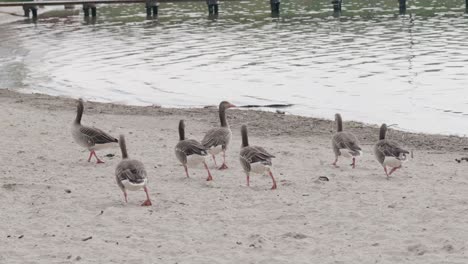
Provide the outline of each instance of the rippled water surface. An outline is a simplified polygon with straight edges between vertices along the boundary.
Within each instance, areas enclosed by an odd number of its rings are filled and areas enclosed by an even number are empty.
[[[335,112],[341,112],[344,118],[372,123],[387,122],[408,130],[452,134],[468,134],[468,79],[466,66],[468,62],[468,18],[464,13],[464,1],[411,1],[406,15],[399,16],[395,1],[347,1],[341,17],[333,16],[328,0],[314,1],[291,1],[283,0],[281,17],[271,17],[267,1],[223,2],[219,18],[208,18],[205,3],[161,3],[159,20],[146,19],[143,5],[108,5],[98,7],[98,20],[84,20],[81,13],[62,10],[44,14],[36,23],[26,20],[0,25],[0,88],[15,88],[20,90],[140,105],[156,104],[181,107],[215,104],[224,98],[236,104],[257,104],[286,103],[295,104],[287,112],[302,115],[331,118]]]

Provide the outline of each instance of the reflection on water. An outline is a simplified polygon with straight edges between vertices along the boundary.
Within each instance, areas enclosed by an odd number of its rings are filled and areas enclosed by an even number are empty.
[[[228,99],[237,104],[270,104],[279,103],[294,104],[287,112],[304,115],[332,118],[335,112],[341,112],[345,118],[372,123],[397,123],[400,128],[418,131],[465,134],[468,130],[468,78],[464,68],[468,61],[468,27],[463,5],[455,1],[436,1],[425,7],[418,1],[410,1],[406,16],[398,16],[398,3],[394,1],[346,1],[341,17],[334,17],[329,1],[282,1],[280,17],[271,17],[268,1],[257,0],[246,2],[226,2],[221,5],[219,18],[208,18],[206,5],[202,3],[168,3],[160,5],[159,19],[147,19],[143,5],[99,6],[97,20],[84,20],[81,15],[61,12],[40,18],[35,24],[28,21],[0,25],[0,88],[10,88],[105,101],[110,101],[141,105],[158,104],[165,106],[197,106],[216,103],[223,99]]]

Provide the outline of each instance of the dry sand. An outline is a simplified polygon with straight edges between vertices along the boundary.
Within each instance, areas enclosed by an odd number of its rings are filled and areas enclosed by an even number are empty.
[[[99,126],[115,136],[122,132],[126,137],[130,156],[143,161],[149,174],[149,189],[154,204],[151,208],[138,206],[145,199],[144,192],[129,192],[129,204],[123,203],[123,196],[114,179],[114,170],[120,159],[120,150],[116,148],[97,152],[106,164],[86,163],[88,153],[73,142],[70,132],[70,125],[75,116],[75,102],[71,99],[34,94],[28,95],[0,89],[1,148],[0,193],[0,263],[294,263],[468,263],[468,192],[467,162],[457,163],[455,159],[467,155],[467,140],[462,138],[391,131],[389,136],[414,152],[414,157],[388,181],[371,153],[371,148],[377,137],[377,127],[353,122],[345,122],[345,129],[354,132],[359,136],[366,154],[352,170],[349,160],[340,160],[340,169],[330,165],[334,157],[329,143],[333,129],[332,121],[254,111],[229,110],[227,115],[233,131],[233,141],[227,155],[229,169],[225,171],[212,170],[214,182],[206,183],[204,169],[191,170],[192,178],[185,178],[183,167],[177,163],[173,149],[178,140],[177,125],[180,118],[186,119],[187,133],[192,138],[201,139],[207,129],[218,125],[217,109],[171,109],[114,105],[87,102],[83,124]],[[279,183],[277,191],[270,191],[271,182],[268,176],[253,176],[250,189],[245,186],[245,177],[238,160],[240,142],[239,129],[243,123],[248,124],[251,144],[262,145],[276,156],[273,171]],[[321,176],[329,177],[328,183],[317,179]]]

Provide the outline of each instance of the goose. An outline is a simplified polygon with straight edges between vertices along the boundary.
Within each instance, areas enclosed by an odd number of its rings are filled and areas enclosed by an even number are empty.
[[[242,125],[241,130],[242,140],[242,144],[240,154],[240,162],[246,175],[247,182],[247,186],[250,186],[250,173],[261,174],[268,173],[271,178],[273,182],[272,190],[276,189],[277,187],[275,179],[271,171],[272,162],[271,159],[275,157],[269,153],[263,148],[258,146],[249,146],[248,138],[247,129],[246,125]]]
[[[205,161],[205,157],[208,155],[206,147],[197,141],[192,139],[185,139],[185,125],[184,120],[180,120],[179,125],[179,141],[175,148],[175,154],[177,158],[184,167],[187,177],[189,177],[188,166],[195,166],[203,163],[204,166],[208,173],[207,181],[212,181],[212,176]]]
[[[125,137],[121,134],[119,138],[119,143],[122,154],[122,160],[117,166],[115,172],[116,177],[116,181],[119,187],[123,192],[125,198],[125,202],[128,203],[127,196],[127,190],[134,191],[140,190],[142,187],[146,194],[146,201],[142,203],[142,206],[151,206],[152,204],[148,193],[147,184],[147,174],[144,165],[139,160],[129,159],[126,147]]]
[[[337,125],[337,132],[333,136],[332,140],[332,144],[333,150],[335,154],[335,161],[331,164],[338,168],[337,164],[338,158],[340,156],[352,158],[352,165],[351,163],[352,168],[355,168],[356,161],[356,157],[361,156],[362,152],[361,148],[355,135],[349,132],[343,132],[343,128],[341,115],[337,113],[335,116],[335,121]]]
[[[72,135],[76,143],[83,147],[89,149],[90,153],[88,160],[90,162],[93,154],[98,163],[105,163],[96,156],[95,150],[103,149],[104,148],[109,147],[118,143],[118,140],[101,130],[93,127],[89,127],[81,125],[81,121],[84,109],[83,100],[79,99],[77,102],[77,114],[72,126]]]
[[[232,132],[226,119],[225,111],[230,108],[236,106],[226,101],[222,101],[219,106],[219,115],[220,119],[221,127],[209,129],[200,143],[208,150],[208,153],[212,155],[216,167],[217,165],[215,156],[221,152],[223,153],[223,163],[219,169],[222,170],[228,168],[226,164],[225,157],[225,153],[230,142],[232,134]]]
[[[385,139],[387,130],[387,126],[385,123],[380,126],[379,140],[374,146],[374,153],[377,160],[383,167],[388,180],[389,176],[398,169],[402,167],[403,162],[407,160],[406,154],[410,154],[407,150],[400,148],[397,142]],[[387,173],[387,166],[393,168]]]

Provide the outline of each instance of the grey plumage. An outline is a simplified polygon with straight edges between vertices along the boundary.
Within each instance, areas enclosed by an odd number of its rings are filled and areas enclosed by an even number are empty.
[[[360,154],[361,149],[358,144],[359,144],[357,139],[355,135],[349,132],[338,132],[333,135],[332,142],[334,152],[336,156],[340,156],[342,154],[340,150],[341,149],[348,149],[352,156],[359,156]]]
[[[85,126],[81,125],[81,120],[83,113],[84,109],[83,100],[79,99],[77,102],[77,115],[73,123],[72,128],[72,135],[76,143],[90,151],[90,156],[88,162],[94,154],[99,164],[101,161],[97,157],[94,151],[103,148],[107,147],[111,144],[118,143],[118,140],[105,132],[97,128]]]
[[[93,149],[97,145],[109,143],[118,143],[118,140],[101,130],[93,127],[88,127],[84,126],[80,125],[82,126],[77,127],[77,132],[75,138],[79,144],[89,149]]]
[[[182,164],[186,164],[187,162],[187,157],[194,155],[207,156],[208,154],[205,147],[197,141],[192,139],[184,139],[186,140],[182,140],[176,145],[175,150],[176,156],[178,159]]]
[[[208,155],[206,147],[197,141],[192,139],[185,139],[185,124],[184,120],[180,120],[179,125],[179,141],[175,148],[175,154],[177,158],[181,163],[184,167],[187,177],[189,177],[188,169],[188,165],[195,165],[203,163],[208,173],[207,181],[211,181],[212,177],[207,165],[204,157]]]
[[[126,180],[133,184],[143,184],[147,178],[147,174],[143,164],[140,161],[131,159],[125,159],[118,163],[115,171],[116,179],[117,183],[123,191],[126,187],[121,182]]]
[[[208,130],[201,142],[201,143],[213,157],[216,166],[215,155],[219,153],[219,152],[223,152],[223,165],[218,169],[226,169],[228,168],[225,162],[225,153],[227,149],[230,142],[232,136],[232,132],[227,121],[225,111],[229,108],[236,106],[226,101],[222,101],[219,106],[219,114],[221,127],[215,128]]]
[[[129,159],[127,152],[126,143],[124,136],[120,134],[119,143],[122,154],[122,159],[117,166],[115,172],[116,181],[119,187],[124,193],[125,200],[127,203],[127,190],[137,190],[143,188],[146,194],[147,200],[141,205],[146,206],[152,205],[151,203],[146,185],[147,185],[147,173],[143,163],[137,160],[133,159]]]
[[[178,159],[182,164],[187,164],[187,157],[194,155],[206,156],[208,155],[206,147],[197,141],[192,139],[186,139],[185,136],[185,124],[183,120],[180,120],[179,125],[179,136],[180,141],[177,144],[175,148],[175,152],[176,156]]]
[[[394,141],[386,139],[387,125],[382,123],[379,134],[379,140],[374,146],[374,153],[377,160],[384,168],[387,177],[393,173],[396,169],[401,168],[403,162],[406,161],[406,155],[410,152],[400,147],[398,143]],[[393,167],[389,174],[387,171],[387,166]]]
[[[243,147],[240,152],[240,161],[243,168],[245,172],[250,172],[251,170],[251,164],[257,163],[257,162],[267,166],[271,166],[273,164],[272,163],[271,159],[276,157],[275,156],[267,152],[264,148],[256,146],[246,146],[248,147]]]
[[[409,154],[409,151],[402,149],[397,142],[391,140],[383,139],[384,140],[380,140],[375,144],[374,149],[374,153],[376,157],[376,158],[380,164],[383,164],[386,157],[392,157],[399,160],[403,160],[402,161],[406,159],[406,154]]]
[[[276,157],[268,152],[262,147],[256,146],[250,146],[248,140],[248,135],[247,128],[244,124],[241,128],[242,144],[239,157],[241,165],[246,175],[247,179],[247,186],[250,186],[250,172],[263,174],[267,171],[272,179],[273,183],[272,189],[276,189],[276,182],[271,171],[270,166],[272,166],[272,162],[271,159]]]
[[[229,127],[221,127],[217,128],[213,128],[207,131],[207,132],[201,142],[202,145],[209,149],[210,148],[214,147],[221,146],[223,150],[226,150],[230,142],[232,136],[232,132]]]
[[[337,127],[337,132],[333,135],[332,140],[332,148],[334,152],[335,156],[335,160],[333,164],[335,167],[339,156],[347,156],[352,157],[353,161],[351,165],[354,169],[355,165],[355,157],[362,155],[362,150],[357,139],[355,135],[350,132],[343,131],[342,119],[340,114],[336,113],[335,116],[335,120]]]

